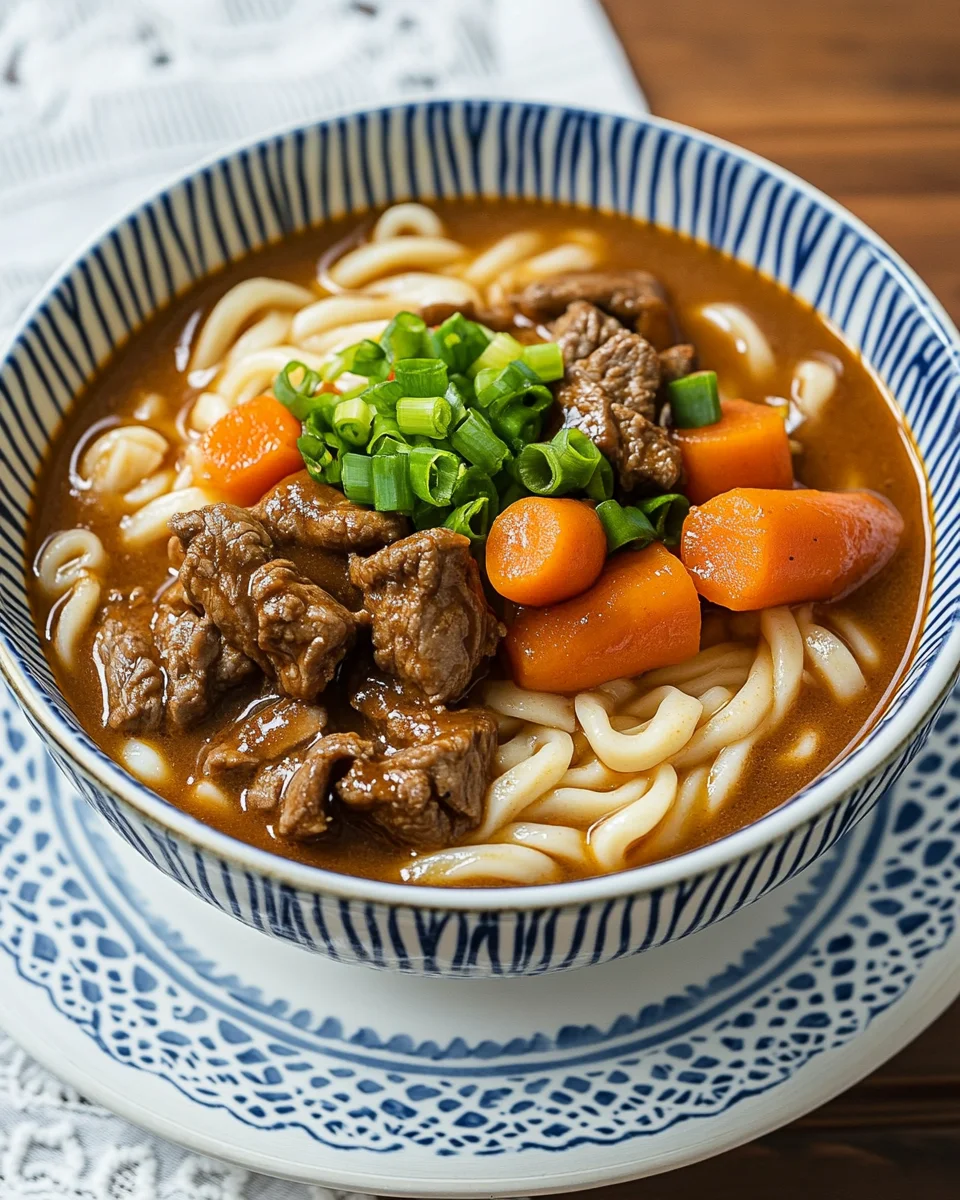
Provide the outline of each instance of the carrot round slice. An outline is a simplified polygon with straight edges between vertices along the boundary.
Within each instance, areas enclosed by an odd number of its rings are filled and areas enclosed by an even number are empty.
[[[719,422],[701,427],[675,430],[674,434],[681,452],[686,480],[684,491],[692,504],[703,504],[714,496],[738,487],[763,488],[792,488],[794,481],[792,458],[783,416],[772,406],[735,399],[721,401],[722,417]]]
[[[611,556],[601,576],[591,588],[564,603],[545,608],[523,610],[508,631],[504,644],[515,681],[522,687],[540,691],[578,692],[617,678],[633,676],[654,668],[677,664],[698,653],[700,634],[700,604],[694,584],[682,564],[659,542],[644,549]]]
[[[880,570],[895,553],[905,525],[899,513],[887,500],[868,492],[835,493],[804,489],[786,491],[737,488],[692,509],[683,526],[681,554],[700,594],[715,604],[737,611],[787,604],[835,599],[861,585]]]
[[[296,444],[301,432],[301,422],[272,396],[262,395],[232,409],[212,425],[200,442],[206,478],[233,501],[242,505],[253,503],[282,478],[303,468],[303,459]]]
[[[486,545],[486,568],[491,584],[500,595],[521,605],[542,606],[558,603],[582,592],[596,581],[605,564],[607,549],[603,527],[594,510],[583,501],[529,496],[510,505],[494,520]]]

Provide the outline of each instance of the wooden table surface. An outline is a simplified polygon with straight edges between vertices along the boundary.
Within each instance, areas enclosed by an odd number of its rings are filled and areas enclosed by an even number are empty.
[[[655,112],[737,142],[793,170],[839,200],[886,238],[927,281],[960,325],[960,2],[954,0],[621,0],[603,0]],[[583,1194],[602,1200],[641,1198],[673,1200],[706,1194],[717,1200],[804,1200],[856,1195],[956,1200],[960,1178],[960,1001],[917,1040],[862,1084],[786,1129],[720,1157],[653,1179]]]

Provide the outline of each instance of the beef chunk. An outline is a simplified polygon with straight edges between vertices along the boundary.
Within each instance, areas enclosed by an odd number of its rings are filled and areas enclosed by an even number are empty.
[[[655,400],[660,383],[660,365],[657,353],[644,338],[622,329],[609,336],[587,357],[573,362],[568,368],[568,375],[583,376],[599,386],[613,403],[619,404],[650,419],[655,416]]]
[[[253,661],[225,641],[217,628],[209,618],[199,613],[188,602],[181,586],[177,584],[165,591],[159,602],[153,628],[154,636],[166,677],[166,716],[176,729],[189,729],[204,718],[224,692],[249,678],[257,669]]]
[[[617,319],[604,313],[592,303],[580,300],[570,304],[562,315],[554,321],[551,330],[553,339],[560,345],[564,361],[567,366],[590,355],[609,339],[624,328]]]
[[[365,559],[354,557],[350,565],[351,579],[364,592],[364,606],[371,616],[371,628],[376,662],[384,670],[419,687],[431,702],[447,702],[465,693],[481,660],[494,653],[503,629],[487,606],[468,539],[450,530],[439,528],[421,531]]]
[[[564,410],[564,425],[579,428],[592,439],[617,470],[620,486],[625,492],[670,490],[681,476],[681,455],[666,430],[626,406],[613,402],[601,387],[584,376],[573,374],[559,389],[557,397]]]
[[[354,696],[353,702],[371,724],[374,736],[386,753],[377,757],[358,757],[337,787],[340,797],[352,809],[364,812],[386,832],[403,845],[432,848],[450,845],[478,825],[482,817],[484,796],[493,773],[497,742],[497,725],[491,713],[481,709],[448,710],[424,704],[402,687],[375,681]]]
[[[277,544],[293,543],[322,550],[368,552],[379,549],[405,536],[409,531],[409,522],[399,514],[377,512],[351,503],[339,491],[314,481],[305,470],[284,479],[265,495],[253,512]]]
[[[557,318],[574,301],[586,301],[624,322],[633,324],[637,331],[657,345],[669,345],[672,338],[673,321],[663,288],[655,277],[642,270],[624,269],[568,272],[529,284],[513,301],[528,318],[540,322]]]
[[[337,763],[369,751],[369,746],[354,734],[322,736],[327,718],[323,708],[284,698],[265,702],[244,719],[236,723],[208,748],[201,762],[203,772],[212,778],[225,780],[242,790],[245,807],[265,811],[278,810],[278,830],[284,837],[305,838],[322,835],[329,825],[328,798],[332,773]]]
[[[154,642],[151,627],[154,615],[154,605],[145,591],[138,587],[127,598],[118,594],[111,597],[101,624],[95,636],[94,655],[100,667],[104,690],[104,723],[111,729],[128,733],[150,732],[160,728],[164,709],[164,686],[158,651]]]
[[[663,382],[668,383],[684,377],[694,372],[697,368],[697,356],[695,347],[690,344],[678,344],[661,351],[659,355],[660,369],[660,375]]]
[[[620,483],[626,492],[634,490],[660,492],[669,491],[677,484],[682,472],[681,452],[666,430],[640,414],[620,405],[613,404],[611,413],[619,428],[620,444],[618,463]]]
[[[356,621],[348,610],[320,587],[302,576],[290,561],[274,558],[273,542],[261,522],[245,510],[223,503],[173,517],[169,523],[182,548],[183,559],[179,574],[186,597],[195,606],[201,608],[229,642],[277,680],[285,694],[307,700],[313,699],[323,690],[355,638]]]

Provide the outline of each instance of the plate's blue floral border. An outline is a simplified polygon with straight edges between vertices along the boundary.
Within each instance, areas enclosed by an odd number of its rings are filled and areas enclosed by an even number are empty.
[[[620,1018],[605,1030],[580,1026],[506,1043],[418,1043],[402,1033],[385,1039],[372,1030],[344,1031],[339,1022],[290,1009],[199,958],[176,929],[158,917],[138,911],[136,896],[116,863],[107,863],[113,882],[106,887],[88,859],[111,855],[93,820],[55,774],[37,740],[9,701],[0,712],[5,743],[0,770],[0,948],[11,957],[21,978],[44,991],[56,1010],[82,1028],[111,1059],[165,1079],[199,1105],[221,1108],[256,1129],[298,1128],[329,1147],[390,1153],[412,1145],[439,1155],[494,1155],[531,1147],[555,1151],[661,1133],[681,1120],[719,1115],[739,1100],[787,1082],[810,1058],[850,1041],[906,992],[924,959],[947,942],[955,929],[960,795],[952,797],[960,771],[960,701],[952,699],[939,719],[931,745],[872,815],[819,865],[780,925],[764,936],[740,962],[656,1006]],[[134,919],[148,921],[151,937],[138,936]],[[154,939],[168,950],[162,957],[146,945]]]

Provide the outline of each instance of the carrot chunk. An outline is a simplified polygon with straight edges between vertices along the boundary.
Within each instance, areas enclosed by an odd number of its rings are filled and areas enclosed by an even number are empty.
[[[681,662],[698,653],[700,633],[700,603],[691,578],[680,562],[660,543],[653,543],[644,549],[611,556],[597,583],[576,597],[549,608],[523,610],[509,629],[504,643],[515,681],[523,688],[546,691],[577,692],[618,678]]]
[[[791,488],[794,482],[792,459],[784,419],[772,406],[735,399],[721,401],[722,419],[708,426],[675,430],[674,434],[681,452],[686,479],[684,490],[692,504],[703,504],[714,496],[738,487],[769,488]]]
[[[869,492],[835,493],[804,489],[786,491],[737,488],[692,509],[683,526],[681,557],[702,596],[714,603],[736,611],[760,609],[771,606],[833,599],[851,591],[878,572],[896,551],[905,523],[890,502]]]
[[[252,504],[283,477],[303,468],[303,460],[296,443],[301,433],[301,422],[271,395],[261,395],[232,409],[211,426],[200,443],[206,479],[240,505]]]
[[[603,527],[594,510],[582,501],[534,496],[519,500],[508,506],[494,521],[486,545],[486,568],[491,584],[500,595],[521,605],[542,606],[558,603],[582,592],[597,580],[606,560],[607,548]]]

